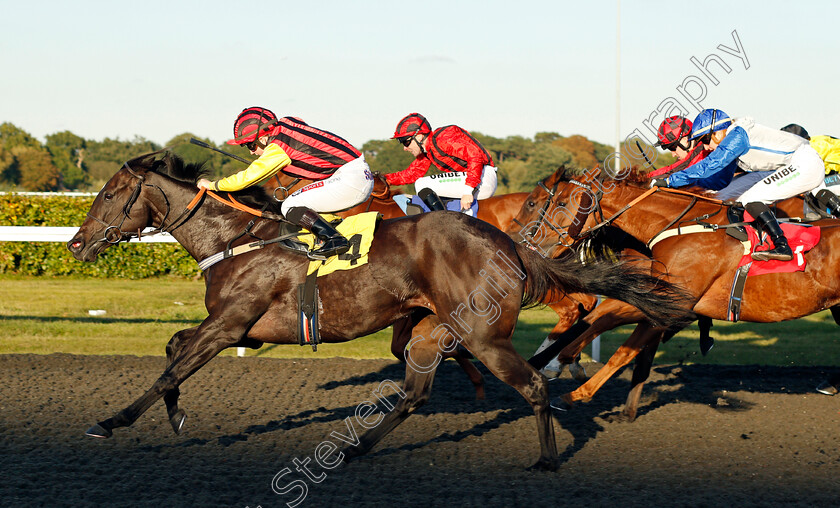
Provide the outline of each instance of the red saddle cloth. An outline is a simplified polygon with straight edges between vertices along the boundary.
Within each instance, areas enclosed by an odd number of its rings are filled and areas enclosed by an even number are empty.
[[[752,262],[748,276],[772,273],[779,273],[805,271],[806,261],[803,254],[813,248],[820,240],[820,227],[789,223],[780,223],[793,253],[793,259],[789,261],[779,261],[775,260],[761,261],[752,259],[750,253],[743,256],[739,264],[740,267]],[[758,252],[772,249],[774,245],[768,235],[764,234],[762,243],[756,230],[750,226],[745,226],[751,247],[751,252]]]

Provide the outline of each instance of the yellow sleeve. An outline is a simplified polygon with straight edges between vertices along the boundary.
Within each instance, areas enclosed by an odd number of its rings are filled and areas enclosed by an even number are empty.
[[[284,150],[276,144],[270,143],[265,149],[264,153],[257,159],[250,164],[248,168],[215,182],[212,187],[216,190],[230,192],[237,191],[255,185],[261,184],[273,176],[283,168],[291,164],[291,160]]]

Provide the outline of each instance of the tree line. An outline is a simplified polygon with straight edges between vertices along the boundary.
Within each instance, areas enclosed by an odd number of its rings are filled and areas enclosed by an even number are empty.
[[[159,150],[165,147],[190,162],[204,162],[213,179],[226,176],[244,168],[242,163],[219,153],[188,143],[193,134],[185,133],[174,137],[163,146],[142,137],[126,140],[106,138],[100,141],[86,139],[67,131],[47,135],[45,144],[12,123],[0,123],[0,191],[98,191],[124,162],[142,154]],[[491,154],[498,169],[499,186],[497,194],[532,190],[537,181],[549,175],[560,165],[579,170],[591,168],[603,162],[615,150],[612,146],[593,141],[581,135],[563,136],[554,132],[539,132],[532,138],[517,136],[499,138],[471,132]],[[402,170],[410,164],[412,158],[396,140],[370,140],[360,147],[372,170],[387,173]],[[246,149],[225,144],[219,145],[208,139],[196,138],[213,146],[248,159],[252,158]],[[653,163],[656,169],[674,161],[669,154],[659,154]],[[637,147],[629,147],[634,153],[638,153]]]

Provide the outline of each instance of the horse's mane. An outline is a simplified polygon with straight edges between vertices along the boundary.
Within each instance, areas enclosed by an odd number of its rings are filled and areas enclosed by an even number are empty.
[[[207,176],[210,172],[206,167],[206,162],[192,163],[185,162],[183,158],[176,154],[169,152],[165,152],[160,156],[161,152],[155,152],[136,157],[125,164],[135,171],[141,170],[154,172],[180,182],[188,184],[195,185],[199,179]],[[261,186],[257,185],[238,191],[229,193],[238,201],[246,205],[260,210],[264,209],[280,215],[280,204]]]

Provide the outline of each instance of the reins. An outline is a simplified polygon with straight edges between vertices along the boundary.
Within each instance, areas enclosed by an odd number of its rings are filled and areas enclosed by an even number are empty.
[[[145,175],[138,173],[125,162],[124,167],[128,173],[139,180],[122,209],[122,215],[117,215],[108,223],[88,212],[87,216],[105,226],[102,240],[112,244],[135,237],[139,240],[144,236],[149,236],[161,233],[170,233],[184,224],[201,203],[204,196],[208,195],[220,202],[232,208],[258,217],[281,222],[287,222],[282,216],[266,211],[261,211],[238,202],[232,196],[224,197],[212,191],[201,188],[178,216],[168,226],[166,223],[171,211],[170,203],[166,194],[159,186],[146,183]],[[166,206],[166,210],[159,226],[149,231],[125,232],[121,229],[126,219],[130,219],[131,209],[138,198],[144,185],[159,190],[163,198]],[[119,224],[114,223],[119,219]]]
[[[575,216],[575,222],[565,227],[557,227],[544,219],[555,196],[558,180],[553,189],[549,190],[542,180],[537,184],[547,191],[549,196],[539,215],[536,225],[526,235],[532,239],[545,221],[561,238],[564,234],[575,241],[582,240],[593,235],[597,231],[612,224],[616,219],[641,202],[658,192],[688,197],[691,199],[687,207],[674,219],[659,232],[653,238],[684,220],[684,218],[699,201],[703,201],[719,205],[718,210],[688,220],[701,224],[706,224],[704,221],[720,213],[724,206],[721,200],[704,196],[681,190],[657,187],[648,189],[615,212],[610,217],[604,218],[601,203],[603,192],[600,186],[597,194],[590,184],[569,179],[570,184],[577,186],[586,190],[594,203],[590,203],[590,209],[586,212],[581,204]],[[597,210],[601,218],[598,223],[581,232],[585,220]],[[554,245],[566,245],[559,240]],[[517,224],[524,228],[523,224],[514,219]],[[579,228],[572,228],[579,223]]]

